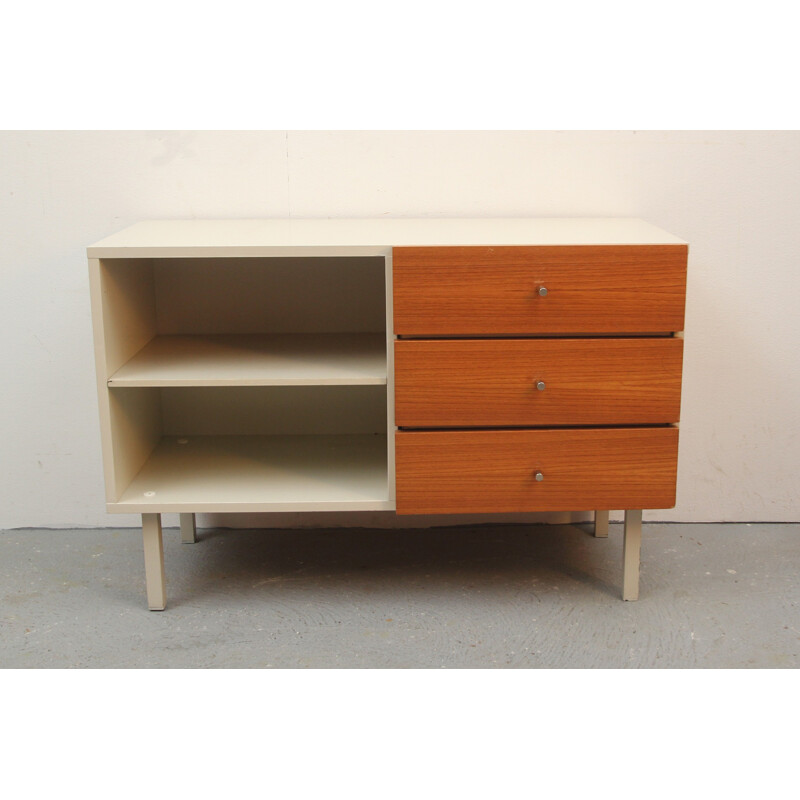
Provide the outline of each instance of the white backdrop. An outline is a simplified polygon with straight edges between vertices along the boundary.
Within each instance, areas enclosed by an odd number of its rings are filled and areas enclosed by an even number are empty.
[[[677,508],[647,513],[647,519],[694,521],[800,521],[800,202],[800,132],[284,132],[0,132],[0,243],[2,348],[0,527],[136,525],[137,517],[105,514],[95,391],[85,246],[141,219],[277,217],[478,216],[630,216],[643,218],[690,242],[684,381]],[[335,524],[366,520],[337,514]],[[371,517],[368,523],[393,524],[392,519]]]

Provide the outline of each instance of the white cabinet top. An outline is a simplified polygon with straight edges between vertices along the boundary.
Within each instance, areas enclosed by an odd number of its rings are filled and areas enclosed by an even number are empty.
[[[164,220],[140,222],[94,244],[87,249],[88,258],[133,258],[311,255],[346,256],[386,255],[394,246],[482,246],[567,245],[617,245],[682,244],[686,242],[643,220],[631,218],[585,218],[419,219],[384,218],[380,219],[268,219],[246,220]]]

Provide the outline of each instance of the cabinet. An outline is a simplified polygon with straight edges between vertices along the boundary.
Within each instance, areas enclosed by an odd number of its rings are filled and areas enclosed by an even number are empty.
[[[626,509],[623,597],[637,597],[641,509],[671,507],[675,500],[687,244],[641,220],[427,220],[293,220],[165,221],[140,223],[88,248],[107,511],[142,514],[149,607],[162,610],[166,602],[160,514],[179,512],[184,541],[193,541],[195,513],[338,510],[433,514],[514,511],[595,510],[597,535],[607,531],[608,509]]]

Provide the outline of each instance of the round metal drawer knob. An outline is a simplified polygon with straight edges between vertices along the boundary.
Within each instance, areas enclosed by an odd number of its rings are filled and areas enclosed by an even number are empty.
[[[546,287],[542,286],[538,288],[538,295],[541,297],[545,297],[548,295],[548,291]]]
[[[534,476],[535,480],[538,482],[543,481],[544,477],[543,473],[539,471],[537,471]]]
[[[544,381],[537,381],[536,384],[536,389],[539,391],[544,391],[546,387],[546,385]]]

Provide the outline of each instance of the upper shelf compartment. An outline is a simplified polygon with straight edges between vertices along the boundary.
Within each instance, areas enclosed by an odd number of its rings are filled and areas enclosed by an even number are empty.
[[[385,385],[387,380],[385,260],[381,257],[305,257],[233,258],[101,259],[97,266],[99,287],[97,317],[103,319],[102,377],[109,387],[188,386]]]
[[[285,334],[171,335],[157,336],[110,377],[109,387],[252,386],[357,385],[387,384],[385,333],[292,333]]]

